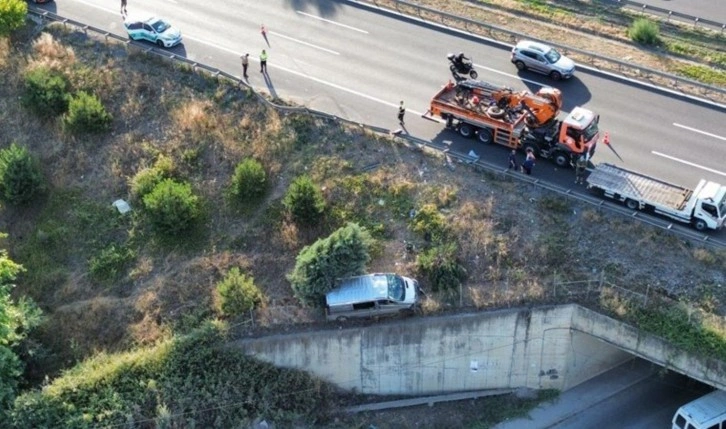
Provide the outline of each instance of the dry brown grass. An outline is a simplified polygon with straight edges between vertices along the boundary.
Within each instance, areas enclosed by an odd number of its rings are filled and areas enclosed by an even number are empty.
[[[28,68],[45,67],[64,72],[69,72],[71,67],[76,63],[76,56],[74,50],[70,47],[63,44],[57,40],[49,33],[43,32],[35,40],[32,44],[33,51],[33,55],[28,61]]]
[[[11,49],[9,39],[5,37],[0,37],[0,69],[4,69],[8,64],[8,60],[11,54]]]

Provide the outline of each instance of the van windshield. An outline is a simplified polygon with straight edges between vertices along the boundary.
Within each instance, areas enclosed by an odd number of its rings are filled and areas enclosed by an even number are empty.
[[[399,276],[387,274],[388,291],[388,295],[391,300],[400,301],[405,301],[405,285],[403,279]]]

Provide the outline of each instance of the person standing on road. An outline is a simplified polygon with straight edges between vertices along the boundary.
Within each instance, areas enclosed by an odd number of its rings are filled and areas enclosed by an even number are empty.
[[[267,73],[267,63],[268,55],[264,49],[263,49],[260,55],[260,73]]]
[[[516,150],[514,149],[510,152],[509,156],[508,165],[508,170],[512,170],[516,171],[518,167],[516,157]]]
[[[584,184],[584,177],[588,162],[585,154],[578,156],[578,158],[575,164],[575,171],[576,175],[575,184]]]
[[[404,102],[402,101],[400,101],[400,103],[398,111],[398,117],[399,123],[401,126],[405,125],[404,120],[405,112],[406,110],[404,106]]]
[[[533,167],[534,167],[535,163],[535,156],[532,150],[528,148],[526,158],[522,165],[522,169],[527,175],[531,175]]]
[[[121,0],[121,12],[122,16],[125,16],[127,13],[127,0]]]
[[[249,60],[249,53],[247,53],[242,56],[241,57],[241,62],[243,70],[243,75],[244,79],[248,79],[247,68],[248,70]]]

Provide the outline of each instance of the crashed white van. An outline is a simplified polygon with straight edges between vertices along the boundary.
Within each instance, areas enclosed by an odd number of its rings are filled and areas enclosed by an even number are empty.
[[[388,315],[413,314],[419,304],[420,289],[417,281],[407,277],[389,273],[378,273],[346,278],[339,280],[337,287],[326,294],[326,316],[327,320],[345,321],[349,318],[375,318]]]

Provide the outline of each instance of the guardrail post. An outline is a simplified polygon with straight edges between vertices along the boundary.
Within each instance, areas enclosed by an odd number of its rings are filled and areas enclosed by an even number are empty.
[[[721,29],[721,33],[723,34],[726,29],[726,24],[722,24]]]
[[[670,22],[671,17],[673,12],[671,11],[669,11],[668,14],[667,22]]]
[[[694,20],[694,27],[697,27],[698,21],[699,23],[699,19],[697,16]]]

